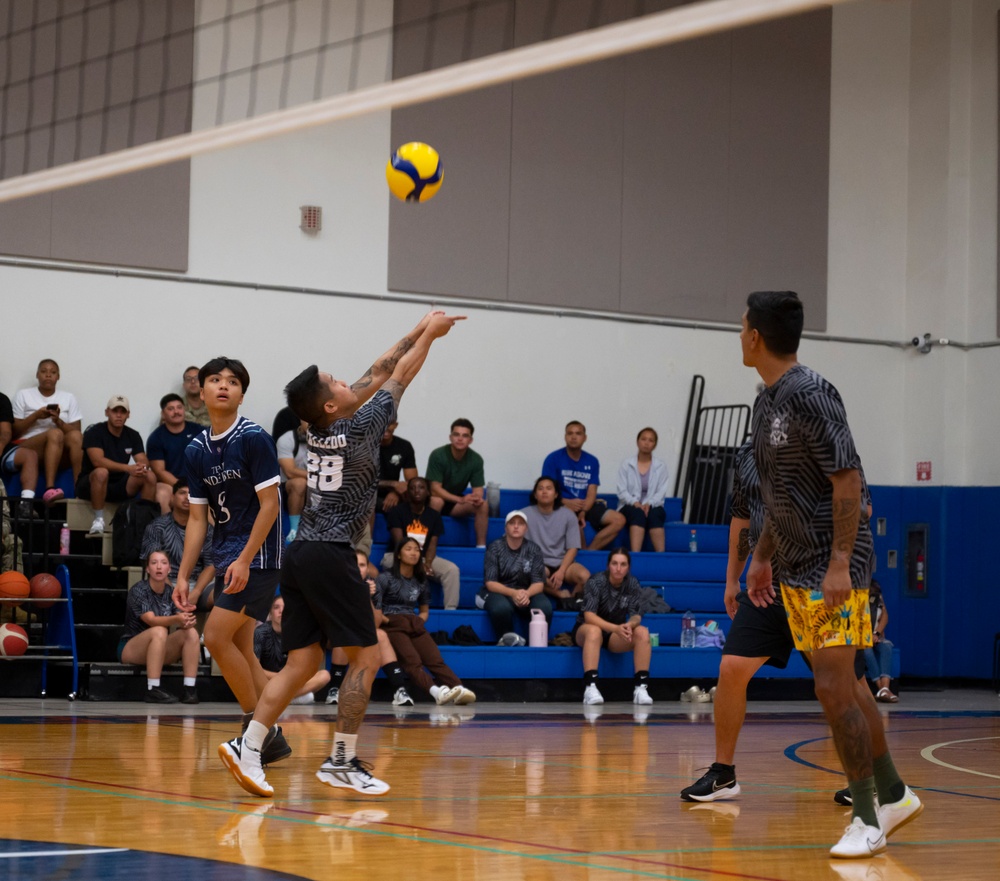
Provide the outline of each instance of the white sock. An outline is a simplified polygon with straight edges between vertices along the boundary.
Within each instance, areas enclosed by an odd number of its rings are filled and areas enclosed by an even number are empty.
[[[95,519],[99,518],[103,520],[104,518],[104,508],[100,509],[94,509],[94,517]]]
[[[147,689],[150,690],[155,687],[160,687],[160,679],[158,678],[152,679],[154,678],[147,678]]]
[[[358,735],[344,734],[339,732],[335,732],[331,754],[335,765],[344,765],[349,763],[356,755],[356,744]]]
[[[249,724],[243,735],[243,743],[252,750],[260,752],[264,740],[268,732],[268,728],[260,722],[253,720]]]
[[[35,495],[35,490],[22,490],[21,495],[22,499],[28,499],[26,500],[34,499]]]
[[[485,549],[486,545],[484,544],[477,544],[476,547],[478,549]]]
[[[186,687],[191,687],[195,686],[196,682],[196,677],[183,677],[183,685]]]

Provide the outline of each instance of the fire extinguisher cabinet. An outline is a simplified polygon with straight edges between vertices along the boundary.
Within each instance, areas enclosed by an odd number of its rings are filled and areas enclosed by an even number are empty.
[[[904,588],[905,595],[909,597],[928,597],[928,538],[929,528],[928,524],[909,524],[906,528],[906,578]]]

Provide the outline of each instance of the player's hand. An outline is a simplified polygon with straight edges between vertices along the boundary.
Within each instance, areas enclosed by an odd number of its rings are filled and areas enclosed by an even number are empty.
[[[564,578],[564,572],[559,569],[555,569],[551,574],[549,578],[550,585],[553,589],[560,590],[563,588]]]
[[[773,575],[770,561],[761,561],[754,557],[751,562],[747,575],[747,590],[748,596],[753,604],[759,608],[764,608],[769,605],[773,604],[776,595],[772,584]]]
[[[727,613],[732,620],[734,618],[738,608],[738,596],[740,592],[740,586],[738,581],[733,585],[727,583],[724,595],[724,603]]]
[[[852,588],[849,564],[831,564],[823,580],[822,589],[824,597],[824,603],[827,608],[834,608],[847,602],[851,594]]]
[[[466,316],[450,316],[437,312],[430,315],[425,331],[428,335],[435,339],[442,337],[448,333],[457,321],[466,320]]]
[[[390,491],[383,499],[383,511],[387,511],[390,510],[397,505],[400,500],[400,496],[394,491]]]
[[[631,626],[627,622],[618,626],[617,631],[620,636],[628,642],[631,642],[633,634]]]
[[[226,571],[224,578],[224,583],[226,586],[223,592],[227,594],[234,594],[240,592],[246,587],[249,576],[249,565],[237,560],[230,564]]]
[[[427,327],[434,316],[440,316],[445,314],[443,310],[436,309],[432,309],[418,322],[416,329],[418,333],[422,333]]]
[[[195,604],[189,596],[189,586],[187,577],[182,579],[179,574],[176,585],[171,596],[172,601],[177,608],[183,611],[190,612],[195,609]]]
[[[515,592],[513,598],[515,605],[523,607],[529,605],[530,601],[530,598],[525,590],[522,589]]]
[[[563,499],[563,506],[578,514],[582,514],[583,499]]]

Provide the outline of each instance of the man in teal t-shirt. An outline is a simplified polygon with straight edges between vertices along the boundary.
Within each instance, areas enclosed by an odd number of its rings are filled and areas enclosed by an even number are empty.
[[[474,431],[473,425],[468,419],[460,418],[451,423],[450,444],[434,449],[429,457],[426,476],[431,488],[430,506],[444,515],[455,517],[475,517],[476,547],[485,547],[489,513],[484,493],[485,482],[483,458],[470,449]],[[471,493],[464,494],[468,486],[472,487]]]

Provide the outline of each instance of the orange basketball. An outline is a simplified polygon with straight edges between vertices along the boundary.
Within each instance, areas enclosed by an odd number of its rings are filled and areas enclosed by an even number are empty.
[[[16,657],[24,654],[28,646],[28,637],[26,631],[21,627],[15,624],[2,624],[0,628],[0,657]]]
[[[0,574],[0,604],[11,606],[19,606],[21,600],[29,596],[30,588],[28,578],[21,573],[16,571],[10,571]]]
[[[30,581],[30,597],[39,601],[32,604],[35,609],[46,609],[54,605],[53,600],[62,596],[62,585],[56,577],[48,573],[40,573],[33,576]],[[40,600],[49,600],[44,603]]]

